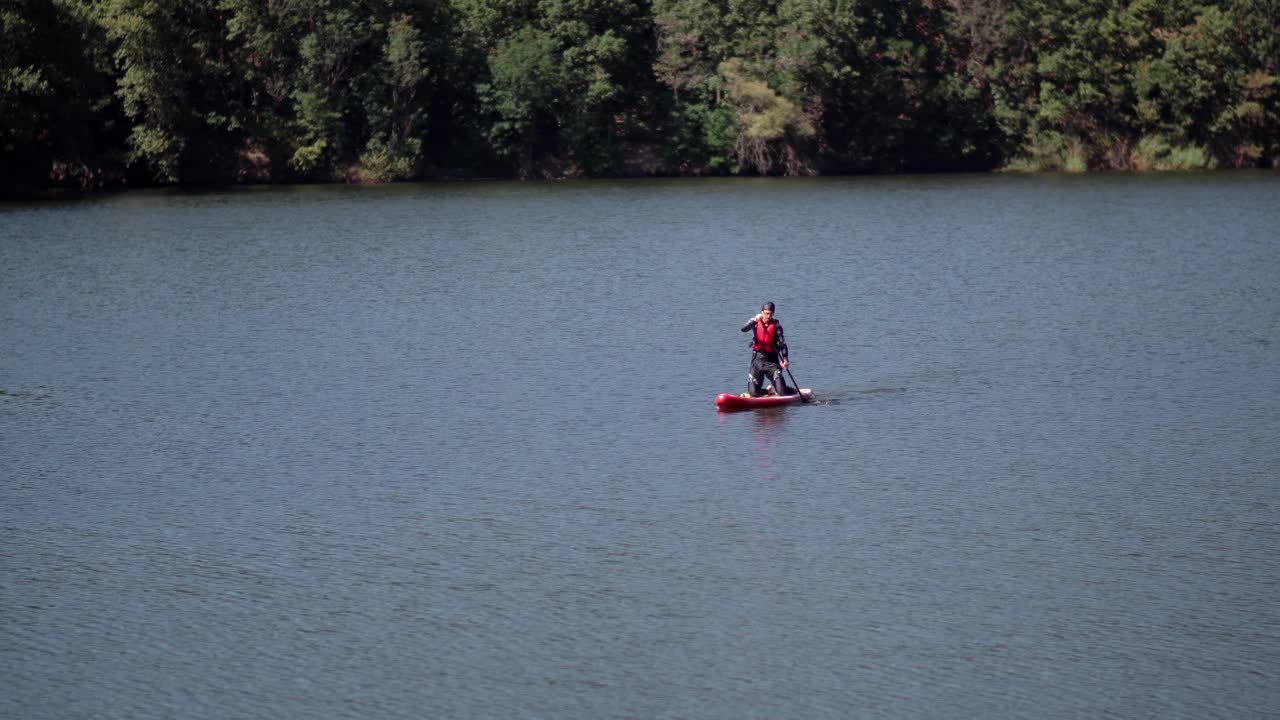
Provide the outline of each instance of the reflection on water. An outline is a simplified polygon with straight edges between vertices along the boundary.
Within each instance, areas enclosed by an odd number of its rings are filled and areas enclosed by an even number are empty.
[[[752,411],[752,417],[754,421],[755,436],[757,443],[767,443],[769,439],[767,432],[786,421],[787,413],[798,408],[796,408],[788,407],[770,408]]]

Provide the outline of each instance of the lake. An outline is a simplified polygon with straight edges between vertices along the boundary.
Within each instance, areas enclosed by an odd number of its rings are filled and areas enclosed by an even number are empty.
[[[31,720],[79,718],[1266,718],[1280,703],[1280,173],[1233,172],[1167,175],[1043,176],[975,175],[799,179],[706,179],[260,188],[202,192],[142,191],[0,208],[0,716]],[[741,325],[771,300],[791,346],[793,376],[818,402],[761,412],[717,414],[714,395],[745,390],[750,353]]]

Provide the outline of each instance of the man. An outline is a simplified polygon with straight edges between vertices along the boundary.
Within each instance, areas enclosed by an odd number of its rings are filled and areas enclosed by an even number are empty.
[[[751,348],[753,352],[752,362],[749,370],[748,397],[758,397],[763,394],[762,385],[765,378],[769,379],[775,395],[790,394],[781,373],[788,368],[788,349],[784,339],[782,327],[773,316],[775,308],[774,303],[768,302],[762,306],[762,310],[742,327],[741,332],[752,332]]]

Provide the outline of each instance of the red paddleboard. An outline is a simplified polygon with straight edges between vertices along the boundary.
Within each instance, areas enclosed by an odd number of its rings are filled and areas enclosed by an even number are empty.
[[[797,394],[777,396],[743,397],[739,395],[724,393],[717,396],[715,402],[717,409],[723,412],[739,411],[775,407],[807,401],[811,402],[814,397],[812,390],[802,387]]]

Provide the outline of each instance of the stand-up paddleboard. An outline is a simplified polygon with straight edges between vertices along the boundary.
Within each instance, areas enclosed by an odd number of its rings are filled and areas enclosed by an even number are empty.
[[[811,401],[815,398],[811,389],[801,388],[798,394],[793,394],[778,396],[744,397],[740,395],[725,393],[718,395],[715,400],[716,408],[723,412],[749,410],[781,406],[791,404]]]

